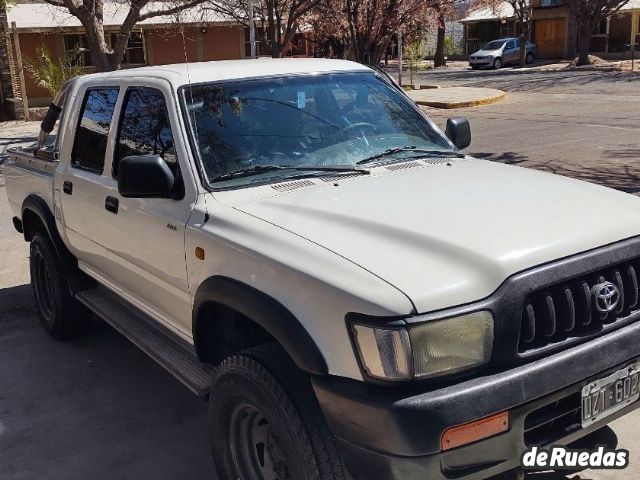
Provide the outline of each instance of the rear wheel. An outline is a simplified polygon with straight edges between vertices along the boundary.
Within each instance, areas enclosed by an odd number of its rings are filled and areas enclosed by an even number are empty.
[[[533,54],[531,53],[527,53],[526,58],[526,64],[531,64],[533,62],[534,58]]]
[[[300,372],[277,345],[272,344],[254,348],[232,356],[222,362],[215,372],[209,403],[209,421],[211,444],[217,472],[220,480],[298,480],[344,480],[346,475],[332,436],[327,427],[310,385],[308,378]]]
[[[30,268],[31,282],[41,323],[46,332],[54,338],[59,339],[70,338],[82,332],[90,315],[90,311],[72,297],[68,287],[67,270],[56,255],[48,237],[41,233],[36,233],[30,243]]]
[[[499,69],[502,68],[503,64],[503,62],[501,58],[496,58],[494,61],[493,65],[495,69]]]

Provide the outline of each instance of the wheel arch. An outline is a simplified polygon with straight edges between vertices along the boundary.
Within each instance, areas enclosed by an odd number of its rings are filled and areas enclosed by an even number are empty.
[[[37,232],[41,231],[47,234],[53,245],[55,252],[59,259],[65,264],[69,262],[75,262],[75,259],[69,251],[63,241],[58,231],[54,216],[45,200],[36,194],[26,196],[21,209],[23,233],[25,241],[29,242]]]
[[[328,373],[328,367],[319,349],[309,334],[296,317],[283,305],[272,297],[251,286],[232,278],[221,276],[212,276],[203,281],[196,292],[192,316],[192,324],[195,348],[200,360],[205,361],[210,342],[217,340],[209,336],[207,326],[217,323],[218,318],[212,318],[221,308],[237,313],[263,330],[281,345],[297,366],[305,372],[316,375],[324,375]]]

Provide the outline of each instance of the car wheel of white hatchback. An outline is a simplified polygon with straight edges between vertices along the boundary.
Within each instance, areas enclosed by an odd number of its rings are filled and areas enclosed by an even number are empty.
[[[495,69],[499,69],[502,67],[503,63],[501,58],[496,58],[493,65]]]

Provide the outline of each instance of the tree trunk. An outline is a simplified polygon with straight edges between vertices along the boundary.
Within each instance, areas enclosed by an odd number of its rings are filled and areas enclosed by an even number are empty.
[[[6,39],[9,34],[9,28],[6,10],[2,8],[0,11],[0,39],[3,39],[0,42],[0,100],[5,101],[9,98],[13,97],[13,91],[11,74],[9,66],[9,51],[8,51]],[[0,104],[0,118],[5,119],[1,116],[4,110],[4,104]]]
[[[579,30],[579,53],[577,66],[578,64],[580,66],[589,64],[589,52],[591,37],[592,29],[588,24],[582,26]]]
[[[525,67],[526,65],[526,58],[527,54],[526,45],[526,38],[524,32],[520,34],[520,63],[521,67]]]
[[[434,58],[434,67],[442,67],[446,66],[445,49],[445,42],[446,30],[445,17],[443,13],[441,13],[438,18],[437,42],[435,55]]]

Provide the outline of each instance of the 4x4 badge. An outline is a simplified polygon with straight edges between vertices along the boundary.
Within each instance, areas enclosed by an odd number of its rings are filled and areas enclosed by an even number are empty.
[[[615,309],[620,299],[620,293],[618,287],[613,283],[606,281],[607,282],[600,283],[592,287],[591,292],[596,309],[601,313],[607,313]]]

